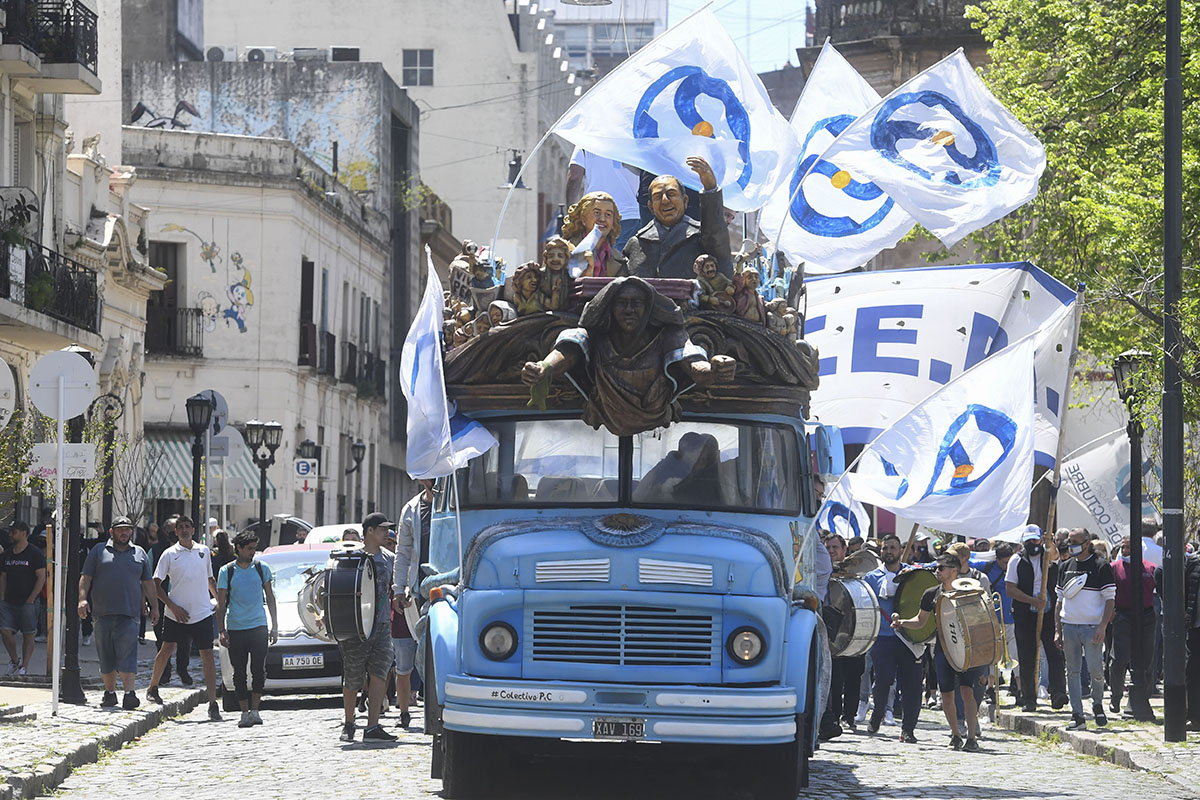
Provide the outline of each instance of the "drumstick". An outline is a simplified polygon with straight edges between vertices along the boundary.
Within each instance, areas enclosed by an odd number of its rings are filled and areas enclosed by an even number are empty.
[[[907,542],[901,556],[901,563],[907,563],[909,558],[911,557],[916,534],[920,523],[914,523]]]

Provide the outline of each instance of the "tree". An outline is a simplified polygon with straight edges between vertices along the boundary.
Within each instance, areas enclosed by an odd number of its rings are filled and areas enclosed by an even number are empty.
[[[124,443],[123,451],[115,463],[113,477],[114,504],[120,513],[130,517],[136,526],[144,515],[146,497],[155,477],[165,463],[166,453],[164,444],[149,442],[142,433],[138,433],[132,440]]]
[[[8,502],[0,510],[0,523],[6,524],[11,521],[16,509],[16,503],[26,492],[28,471],[31,459],[31,449],[34,439],[33,426],[30,420],[30,412],[23,410],[16,410],[13,414],[8,423],[0,432],[0,497],[7,498]]]

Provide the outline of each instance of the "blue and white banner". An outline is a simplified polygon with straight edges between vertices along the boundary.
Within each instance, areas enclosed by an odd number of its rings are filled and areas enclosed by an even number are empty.
[[[848,482],[844,480],[837,483],[826,498],[818,514],[817,523],[820,530],[838,533],[847,541],[856,536],[866,539],[870,536],[871,522],[870,516],[861,502],[852,497]]]
[[[552,132],[593,154],[639,167],[654,173],[674,175],[693,191],[702,188],[697,175],[685,164],[688,156],[702,156],[712,167],[726,207],[746,212],[762,207],[795,164],[800,144],[785,118],[775,109],[763,85],[711,10],[706,7],[681,21],[628,58],[583,95],[556,123]]]
[[[1088,528],[1118,549],[1122,540],[1130,532],[1130,442],[1126,431],[1123,427],[1065,457],[1061,469],[1061,486],[1064,490],[1063,495],[1076,502],[1090,514],[1095,524]],[[1156,501],[1162,489],[1153,462],[1143,454],[1142,465],[1142,517],[1157,517]]]
[[[479,423],[455,411],[446,395],[441,342],[444,300],[442,286],[432,262],[430,247],[426,246],[428,274],[426,290],[403,345],[398,381],[408,402],[406,468],[413,479],[442,477],[465,465],[472,458],[490,450],[497,442],[490,432]]]
[[[760,225],[765,233],[793,263],[804,262],[805,274],[839,273],[861,265],[882,250],[893,246],[915,225],[915,220],[878,186],[820,157],[839,134],[879,102],[880,96],[827,40],[815,63],[791,118],[791,125],[801,143],[801,151],[789,180],[782,184],[762,211]]]
[[[1074,347],[1074,291],[1032,264],[1025,262],[895,270],[815,277],[806,281],[810,309],[803,336],[819,350],[821,387],[811,400],[815,417],[824,424],[840,426],[845,444],[866,444],[930,393],[995,352],[1035,331],[1043,331],[1036,358],[1038,432],[1036,442],[1038,464],[1053,465],[1068,379],[1068,363]]]
[[[858,176],[864,176],[890,194],[909,213],[950,248],[969,233],[999,219],[1034,198],[1047,161],[1043,145],[990,93],[960,49],[899,87],[843,131],[820,158]]]
[[[881,507],[937,530],[986,538],[1013,528],[1028,518],[1034,462],[1033,337],[1027,337],[965,372],[904,415],[867,447],[860,458],[857,471],[844,476],[855,499]]]

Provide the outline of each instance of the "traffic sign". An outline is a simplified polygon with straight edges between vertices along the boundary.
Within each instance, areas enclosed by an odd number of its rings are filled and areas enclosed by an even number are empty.
[[[95,370],[84,357],[75,352],[64,350],[47,352],[35,364],[31,370],[29,392],[33,404],[44,414],[55,419],[67,420],[82,414],[87,410],[95,395]],[[59,408],[59,377],[63,377],[62,408]]]
[[[0,429],[4,428],[7,424],[15,407],[16,389],[12,373],[7,363],[0,359]]]
[[[319,463],[316,459],[294,458],[293,462],[296,479],[301,491],[307,493],[316,493],[318,485],[318,467]]]
[[[82,479],[89,480],[95,477],[95,445],[91,443],[74,444],[74,443],[65,444],[63,453],[64,479]],[[33,444],[31,452],[30,475],[45,481],[56,478],[57,453],[58,445],[54,443]]]

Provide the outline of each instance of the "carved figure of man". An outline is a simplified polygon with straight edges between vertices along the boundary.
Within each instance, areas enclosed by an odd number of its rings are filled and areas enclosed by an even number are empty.
[[[727,276],[732,274],[729,236],[724,217],[722,194],[710,165],[702,158],[694,156],[687,158],[687,165],[699,176],[704,189],[700,196],[701,219],[697,221],[686,215],[687,195],[682,183],[674,176],[662,175],[651,181],[649,207],[655,217],[627,241],[624,250],[630,273],[641,277],[690,278],[695,258],[703,254],[710,254],[716,259],[719,271]]]
[[[735,295],[735,313],[748,321],[766,326],[768,321],[765,303],[758,291],[760,280],[760,275],[757,269],[748,267],[734,277]]]
[[[572,288],[573,281],[567,268],[572,248],[568,241],[560,237],[552,237],[547,242],[542,252],[539,290],[542,294],[544,307],[550,311],[561,311],[567,307]]]
[[[470,282],[470,287],[477,289],[489,289],[495,286],[495,282],[492,276],[489,265],[485,262],[476,262],[473,267],[472,272],[473,277]]]
[[[509,299],[515,307],[518,317],[542,312],[546,310],[539,289],[540,282],[539,267],[536,262],[527,262],[518,267],[512,279],[513,296]]]
[[[689,340],[681,313],[672,301],[656,292],[648,283],[638,277],[625,277],[609,282],[585,307],[580,319],[580,327],[561,332],[553,350],[541,361],[525,363],[521,379],[534,387],[532,394],[537,401],[540,386],[544,390],[555,375],[566,373],[586,397],[583,419],[595,428],[603,426],[616,435],[630,435],[668,425],[680,417],[679,395],[694,384],[701,385],[732,380],[736,364],[730,358],[709,359],[704,351]]]
[[[735,289],[731,280],[718,272],[717,260],[707,253],[697,257],[693,265],[693,271],[696,276],[697,293],[693,297],[701,310],[715,310],[729,312],[734,310],[734,295]]]

